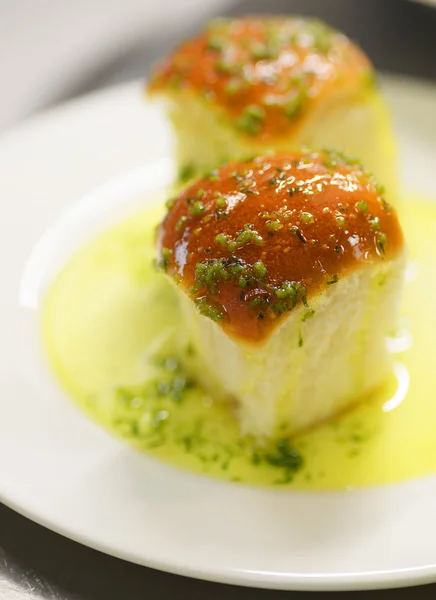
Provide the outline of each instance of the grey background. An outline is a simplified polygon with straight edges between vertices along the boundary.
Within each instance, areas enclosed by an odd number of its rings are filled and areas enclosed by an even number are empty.
[[[215,2],[209,6],[204,1],[201,15],[193,11],[180,20],[180,28],[169,24],[144,33],[149,17],[144,14],[144,28],[134,27],[123,43],[111,47],[111,51],[98,56],[98,60],[87,61],[86,68],[76,70],[73,77],[64,79],[61,85],[51,87],[32,104],[36,108],[47,107],[72,97],[112,84],[147,75],[153,61],[184,37],[194,32],[201,26],[206,14],[239,14],[259,12],[290,12],[317,16],[344,30],[363,46],[379,69],[436,81],[436,10],[407,0],[243,0],[239,2],[224,2],[224,8],[218,12]],[[256,590],[197,581],[144,568],[104,555],[66,539],[33,523],[0,504],[0,600],[46,599],[79,600],[199,599],[278,600],[282,598],[309,599],[320,594]],[[436,585],[399,590],[340,594],[344,598],[356,599],[369,598],[384,600],[389,598],[408,599],[436,598]],[[31,103],[23,103],[23,110],[14,114],[14,119],[30,112]],[[325,596],[337,597],[338,593]]]

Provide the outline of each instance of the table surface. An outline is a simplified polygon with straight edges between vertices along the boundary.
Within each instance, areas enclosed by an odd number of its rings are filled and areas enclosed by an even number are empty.
[[[257,590],[204,582],[160,572],[131,564],[108,556],[75,543],[32,522],[0,504],[0,600],[141,600],[145,597],[154,600],[180,598],[216,600],[224,597],[237,600],[278,600],[286,597],[310,599],[316,595],[310,593]],[[267,12],[310,14],[323,18],[345,31],[363,46],[379,69],[425,78],[436,82],[436,9],[402,0],[291,0],[269,0]],[[148,72],[150,63],[174,44],[174,35],[167,39],[160,30],[157,36],[148,35],[146,40],[132,40],[132,44],[119,55],[102,62],[67,89],[59,92],[47,101],[47,105],[108,85],[140,76]],[[436,598],[436,584],[417,588],[368,592],[351,592],[342,594],[342,598],[357,599],[370,597],[378,600]],[[265,0],[243,0],[235,3],[227,12],[234,14],[265,12]],[[191,24],[179,33],[182,38],[198,28],[199,22],[193,17]]]

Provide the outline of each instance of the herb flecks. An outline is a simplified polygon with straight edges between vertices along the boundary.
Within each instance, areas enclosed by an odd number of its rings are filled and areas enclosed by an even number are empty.
[[[300,299],[306,304],[304,286],[297,282],[284,281],[281,285],[275,286],[267,282],[268,270],[264,263],[260,260],[251,265],[234,256],[229,258],[210,259],[197,263],[195,271],[195,284],[191,286],[190,293],[196,296],[203,289],[207,289],[214,295],[219,294],[221,283],[230,281],[239,288],[243,290],[252,290],[256,294],[255,298],[249,296],[247,302],[251,308],[263,306],[275,316],[292,310]],[[245,293],[240,293],[240,302],[246,302]]]
[[[296,236],[302,243],[306,244],[307,241],[305,237],[301,231],[297,226],[291,226],[290,228],[290,232]]]
[[[276,308],[279,312],[283,312],[292,310],[296,305],[298,300],[303,298],[305,292],[305,288],[301,283],[292,281],[284,281],[281,285],[274,290],[275,295],[281,302],[277,303]]]
[[[302,319],[303,323],[304,322],[311,318],[315,315],[315,310],[311,308],[307,308],[303,314]]]
[[[270,465],[279,469],[283,472],[283,479],[276,483],[287,483],[291,481],[296,473],[303,467],[304,463],[302,455],[293,447],[292,447],[288,439],[278,440],[273,449],[266,452],[263,456],[261,455],[260,460],[263,460]]]
[[[380,229],[380,221],[379,217],[373,216],[371,215],[369,218],[370,226],[371,230],[375,231],[379,231]]]
[[[380,251],[383,256],[386,253],[385,249],[387,242],[387,237],[385,233],[379,232],[377,234],[377,244]]]
[[[344,165],[350,167],[355,167],[362,171],[363,171],[363,167],[361,164],[359,159],[353,156],[340,151],[328,148],[325,148],[321,151],[324,155],[323,165],[331,169],[334,169],[338,167]]]
[[[215,202],[216,206],[220,209],[224,209],[227,208],[227,201],[225,197],[221,196],[220,196],[216,198]]]
[[[368,211],[368,207],[367,203],[363,200],[357,202],[356,205],[357,210],[362,213],[366,214]]]
[[[195,304],[200,314],[204,316],[209,318],[214,321],[223,321],[226,315],[225,310],[223,306],[213,302],[206,297],[195,298]]]
[[[238,118],[235,123],[236,127],[241,131],[249,135],[254,136],[258,134],[262,128],[265,120],[265,110],[263,107],[256,105],[250,105],[246,107]]]
[[[177,200],[177,198],[173,197],[166,200],[165,205],[168,211],[171,211],[175,204]]]
[[[253,266],[253,270],[256,276],[261,280],[265,279],[265,278],[267,274],[267,269],[263,262],[261,261],[257,261]]]
[[[206,209],[202,201],[198,200],[197,200],[190,206],[188,211],[190,216],[200,216],[204,213]]]
[[[195,177],[196,173],[196,168],[194,164],[189,163],[185,165],[180,169],[178,178],[180,183],[186,183]]]
[[[293,120],[299,116],[302,113],[304,108],[307,101],[307,92],[305,88],[301,88],[296,90],[295,91],[290,99],[286,103],[284,107],[283,111],[285,115],[288,119]]]
[[[314,215],[309,212],[303,211],[300,216],[301,220],[305,223],[308,224],[312,224],[314,221]]]
[[[262,237],[254,228],[253,224],[247,224],[237,234],[234,238],[227,234],[220,233],[215,238],[216,243],[217,243],[231,253],[235,252],[235,250],[242,248],[251,243],[255,245],[261,245],[265,242]]]
[[[164,246],[161,250],[161,258],[159,262],[159,266],[166,272],[169,264],[171,260],[173,254],[172,250]]]
[[[222,281],[230,280],[230,274],[225,259],[208,259],[204,261],[197,263],[195,270],[195,279],[201,287],[208,287],[212,293],[216,293],[218,284]]]
[[[156,375],[142,384],[134,386],[122,386],[115,391],[114,424],[121,435],[137,438],[148,447],[155,447],[164,444],[167,426],[171,419],[172,411],[185,400],[187,394],[196,387],[196,383],[185,371],[179,358],[175,356],[154,357],[151,361],[151,366]]]
[[[281,220],[271,220],[266,222],[266,226],[268,230],[272,231],[276,231],[282,228],[283,226],[280,221]]]
[[[185,216],[181,216],[179,220],[177,221],[176,226],[176,230],[178,231],[182,231],[185,227],[188,220],[189,219]]]

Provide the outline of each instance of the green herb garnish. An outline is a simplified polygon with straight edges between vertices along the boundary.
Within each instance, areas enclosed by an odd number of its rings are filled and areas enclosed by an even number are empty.
[[[176,225],[176,229],[177,231],[181,231],[185,226],[188,219],[186,216],[182,216],[177,222]]]
[[[225,313],[224,308],[220,305],[214,303],[205,297],[201,297],[203,298],[198,298],[194,301],[197,308],[201,315],[209,318],[214,321],[222,321],[225,317]]]
[[[285,104],[284,109],[284,113],[287,118],[292,120],[298,116],[302,111],[306,102],[307,98],[306,91],[303,89],[301,89],[296,91],[291,99]]]
[[[236,121],[235,124],[238,129],[249,135],[257,135],[261,129],[264,123],[265,117],[265,110],[261,106],[255,105],[250,105],[243,110],[243,111]]]
[[[191,216],[198,216],[202,215],[205,211],[205,207],[203,203],[199,200],[197,200],[190,206],[189,211],[188,211]]]
[[[172,250],[166,247],[163,247],[161,251],[161,258],[160,265],[162,269],[166,272],[172,256],[173,252]]]
[[[263,457],[266,462],[271,466],[283,469],[285,477],[282,483],[286,483],[292,480],[294,474],[301,469],[304,463],[302,456],[296,449],[291,446],[289,440],[285,439],[277,442],[273,452],[267,452]]]
[[[174,198],[167,199],[165,203],[165,205],[168,211],[170,211],[174,206],[177,200],[177,198],[173,197]]]
[[[307,240],[306,239],[299,228],[296,226],[291,226],[290,228],[290,232],[296,235],[301,242],[305,244]]]
[[[180,183],[185,183],[191,179],[196,175],[196,169],[194,164],[186,164],[180,169],[179,174],[179,179]]]
[[[268,229],[273,231],[281,229],[282,225],[280,221],[278,220],[271,220],[266,222],[266,225]]]
[[[301,220],[307,224],[310,224],[314,222],[314,217],[311,213],[307,212],[302,212],[300,216]]]
[[[374,231],[379,231],[380,229],[380,221],[379,217],[371,216],[369,217],[370,225],[371,229]]]
[[[368,212],[368,207],[367,203],[363,200],[360,201],[356,203],[356,208],[361,212],[365,214]]]
[[[262,280],[266,278],[267,273],[267,269],[264,264],[263,262],[259,261],[253,265],[253,270],[255,274],[258,278]]]
[[[220,197],[216,198],[215,203],[217,207],[223,209],[227,207],[227,203],[226,199],[222,196],[218,196]]]

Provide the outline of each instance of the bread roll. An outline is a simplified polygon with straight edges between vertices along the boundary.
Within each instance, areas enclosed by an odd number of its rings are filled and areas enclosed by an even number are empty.
[[[305,146],[313,148],[331,147],[359,157],[365,166],[374,173],[390,192],[394,193],[394,143],[388,115],[382,98],[376,87],[373,68],[366,54],[344,35],[317,20],[298,17],[247,17],[240,19],[214,21],[198,35],[184,44],[165,60],[157,70],[149,85],[149,95],[163,99],[173,124],[176,137],[177,155],[181,179],[186,180],[232,159],[243,159],[273,150],[280,152]]]
[[[169,203],[170,208],[158,230],[158,261],[166,275],[174,281],[182,306],[184,325],[197,356],[197,374],[214,395],[235,405],[242,431],[260,438],[299,432],[339,413],[367,396],[385,380],[392,368],[384,337],[396,326],[405,260],[405,245],[396,212],[385,200],[382,189],[359,165],[334,152],[300,152],[255,158],[247,162],[231,163],[189,186]]]

